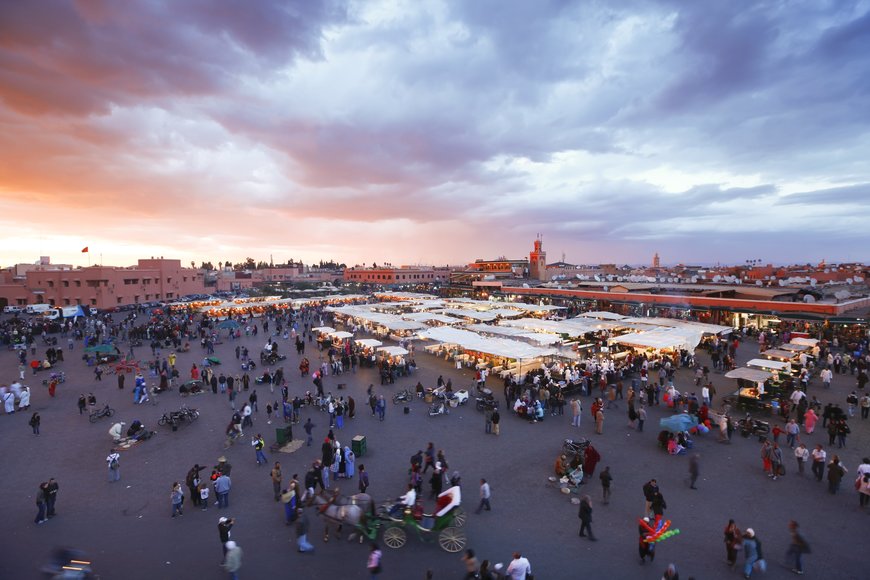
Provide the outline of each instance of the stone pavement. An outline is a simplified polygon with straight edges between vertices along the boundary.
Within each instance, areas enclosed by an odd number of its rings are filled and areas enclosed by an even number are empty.
[[[571,428],[569,415],[531,424],[503,412],[501,436],[485,435],[482,415],[471,406],[455,409],[449,416],[427,417],[425,404],[415,400],[408,416],[389,401],[385,423],[372,418],[365,405],[365,387],[373,382],[377,392],[389,395],[420,380],[430,387],[440,373],[458,389],[471,385],[471,371],[457,371],[444,361],[420,351],[418,374],[382,388],[372,370],[326,378],[327,391],[344,382],[357,403],[357,417],[335,433],[344,446],[358,433],[367,437],[368,454],[356,460],[370,471],[371,493],[378,501],[404,492],[409,457],[432,440],[463,477],[464,508],[471,513],[476,508],[478,480],[487,477],[492,487],[492,511],[469,516],[466,533],[479,558],[507,564],[514,549],[529,557],[537,578],[660,578],[669,561],[676,563],[683,578],[738,578],[741,574],[726,567],[721,531],[732,516],[741,528],[753,527],[763,542],[771,579],[793,575],[783,564],[790,518],[799,520],[814,552],[804,559],[807,577],[866,578],[866,565],[860,552],[870,523],[851,486],[856,466],[870,451],[870,421],[851,420],[853,432],[841,455],[848,470],[840,495],[827,495],[824,484],[797,475],[793,457],[786,451],[788,475],[774,483],[762,474],[757,441],[736,435],[731,446],[716,443],[714,434],[696,438],[695,451],[701,454],[698,491],[687,489],[688,457],[671,457],[657,449],[658,418],[668,415],[663,408],[651,408],[644,434],[626,428],[625,404],[607,413],[603,435],[594,435],[587,399],[580,429]],[[33,391],[32,409],[42,415],[42,436],[35,437],[27,424],[30,412],[0,417],[0,437],[4,444],[2,484],[7,499],[0,529],[6,548],[0,567],[0,579],[39,578],[37,570],[54,546],[69,545],[86,551],[103,578],[223,578],[217,520],[222,513],[236,518],[233,537],[245,550],[241,578],[366,578],[367,546],[339,541],[322,542],[323,523],[312,515],[310,538],[317,553],[303,556],[295,551],[293,530],[283,524],[283,507],[273,501],[268,467],[258,466],[247,436],[260,431],[272,444],[279,421],[266,426],[267,388],[257,387],[261,408],[242,442],[223,452],[223,431],[232,413],[226,398],[208,393],[182,401],[201,410],[201,419],[174,432],[157,424],[158,417],[183,403],[176,390],[160,396],[158,405],[133,406],[130,376],[122,392],[111,374],[98,383],[81,360],[82,346],[79,342],[61,365],[69,377],[51,400],[39,376],[25,378]],[[592,482],[583,489],[593,497],[593,524],[598,543],[578,538],[577,507],[547,481],[563,438],[590,437],[603,457]],[[206,513],[188,506],[181,518],[170,519],[169,490],[195,462],[211,467],[225,453],[233,465],[230,509],[220,511],[212,504]],[[429,568],[436,578],[462,578],[461,557],[412,536],[400,551],[384,547],[383,578],[423,578]],[[643,509],[642,484],[656,476],[668,505],[666,516],[682,533],[658,545],[656,562],[641,567],[637,554],[637,519]],[[104,460],[112,444],[107,432],[113,421],[141,419],[158,436],[121,453],[121,482],[109,484]],[[328,428],[327,415],[305,408],[301,419],[314,418],[316,445],[290,454],[266,454],[282,463],[285,476],[306,473]],[[56,518],[34,526],[36,486],[51,476],[60,482]],[[79,392],[92,392],[117,410],[115,417],[92,424],[75,409]],[[309,378],[299,378],[296,350],[281,341],[291,395],[314,389]],[[839,375],[829,394],[811,386],[811,394],[845,404],[846,394],[854,388],[854,377]],[[241,372],[232,351],[237,343],[228,341],[216,347],[224,372]],[[603,506],[597,474],[609,464],[614,479],[612,502]],[[0,352],[0,378],[7,383],[17,374],[13,352]],[[177,357],[183,379],[203,355],[198,346]],[[265,341],[263,335],[241,339],[255,356]],[[758,345],[747,341],[737,354],[740,362],[752,357]],[[678,371],[677,388],[684,391],[693,379],[688,371]],[[819,429],[804,442],[827,444],[827,435]],[[720,396],[731,382],[713,375]],[[318,350],[309,342],[306,353],[314,365]],[[501,384],[495,379],[490,385],[500,396]],[[356,491],[355,479],[340,486]],[[140,346],[136,353],[144,357],[149,349]]]

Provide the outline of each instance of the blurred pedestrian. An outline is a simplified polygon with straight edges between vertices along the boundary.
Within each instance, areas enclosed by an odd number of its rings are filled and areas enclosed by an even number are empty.
[[[604,470],[601,473],[599,477],[602,486],[603,500],[604,505],[608,505],[611,493],[611,486],[612,478],[611,474],[609,470],[609,466],[606,466]]]
[[[596,541],[596,539],[591,528],[592,518],[592,514],[591,497],[588,495],[584,495],[580,504],[578,517],[581,521],[581,525],[579,533],[579,537],[588,537],[584,530],[588,530],[588,536],[590,541]]]
[[[46,514],[48,518],[54,517],[56,514],[55,507],[59,486],[57,482],[53,477],[48,480],[46,491]]]
[[[370,575],[371,580],[376,580],[382,569],[381,559],[382,561],[382,553],[376,542],[372,542],[371,545],[370,553],[367,560],[367,569]]]
[[[242,548],[233,541],[231,540],[226,543],[226,553],[224,561],[222,565],[225,570],[229,573],[229,578],[232,580],[237,580],[239,576],[238,573],[242,565]]]
[[[119,481],[121,477],[120,474],[120,455],[113,447],[106,459],[108,470],[108,478],[109,482]]]
[[[302,508],[298,508],[297,512],[296,531],[298,552],[303,553],[314,553],[314,546],[307,541],[307,536],[310,526],[309,518]]]
[[[804,554],[810,553],[810,546],[802,535],[799,530],[799,524],[793,520],[789,522],[789,528],[791,537],[787,555],[794,563],[792,571],[797,574],[803,574],[803,569],[802,558]]]
[[[700,454],[696,453],[690,457],[689,464],[690,485],[690,489],[697,490],[696,483],[699,476],[699,464]]]
[[[175,518],[177,516],[183,516],[183,502],[184,496],[180,482],[174,482],[170,496],[172,508],[171,518]]]
[[[40,434],[40,428],[41,418],[38,412],[34,412],[28,424],[32,427],[33,434],[38,435]]]

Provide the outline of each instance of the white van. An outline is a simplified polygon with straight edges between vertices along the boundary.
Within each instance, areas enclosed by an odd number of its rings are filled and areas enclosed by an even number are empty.
[[[24,311],[24,308],[20,306],[8,305],[4,307],[3,312],[6,313],[20,313]]]
[[[43,313],[42,316],[47,319],[52,320],[54,320],[60,317],[60,311],[55,309],[51,310],[49,310]]]
[[[25,311],[28,314],[41,314],[46,312],[52,309],[52,306],[48,304],[34,304],[26,306]]]

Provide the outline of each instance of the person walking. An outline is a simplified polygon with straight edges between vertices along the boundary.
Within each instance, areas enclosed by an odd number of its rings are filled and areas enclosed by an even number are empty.
[[[466,573],[462,580],[475,580],[479,578],[478,571],[478,562],[474,550],[468,548],[465,553],[461,558],[462,561],[466,569]]]
[[[646,422],[647,412],[645,406],[641,403],[638,409],[637,414],[637,432],[643,432],[644,423]]]
[[[46,515],[49,519],[56,515],[55,507],[59,486],[57,482],[54,478],[50,478],[47,483],[46,492]]]
[[[225,473],[221,473],[214,483],[214,489],[217,496],[217,504],[219,508],[228,508],[228,498],[231,487],[231,478]]]
[[[303,426],[303,428],[307,436],[306,446],[311,446],[313,440],[312,431],[315,426],[309,417],[306,422]]]
[[[170,496],[172,511],[171,517],[175,519],[176,515],[183,516],[183,502],[184,496],[180,482],[174,482]]]
[[[235,542],[231,540],[226,543],[226,552],[224,561],[222,565],[224,569],[228,572],[230,580],[237,580],[239,577],[239,571],[242,565],[242,548]]]
[[[310,526],[309,518],[302,508],[298,508],[296,512],[297,514],[296,528],[297,544],[297,550],[301,553],[314,553],[314,546],[307,541],[307,536]]]
[[[513,552],[513,558],[506,570],[506,576],[512,580],[524,580],[532,575],[532,571],[530,561],[518,552]]]
[[[366,493],[369,486],[369,476],[364,464],[361,464],[359,468],[358,483],[359,493]]]
[[[46,518],[47,494],[47,490],[48,482],[43,482],[39,485],[35,500],[38,510],[37,516],[34,521],[35,524],[41,524],[49,520]]]
[[[282,475],[281,466],[279,462],[275,462],[274,466],[270,473],[270,475],[273,487],[273,496],[275,501],[277,502],[281,500],[281,491]]]
[[[40,435],[40,430],[41,418],[38,412],[34,412],[31,417],[29,421],[29,425],[31,426],[34,435]]]
[[[376,406],[378,415],[380,421],[384,421],[386,408],[386,403],[383,395],[379,395],[378,397]]]
[[[802,443],[795,449],[794,454],[797,462],[799,475],[803,476],[804,472],[804,467],[810,455],[809,451],[804,443]]]
[[[579,537],[587,537],[587,534],[583,532],[588,530],[588,536],[590,541],[596,541],[591,527],[592,519],[592,514],[591,497],[588,495],[584,495],[580,503],[579,512],[578,516],[581,521],[581,526],[579,532]]]
[[[263,451],[265,446],[265,442],[261,434],[259,432],[256,437],[252,438],[251,445],[255,448],[256,461],[257,465],[264,464],[268,461]]]
[[[724,531],[724,539],[726,550],[726,561],[729,566],[733,568],[736,563],[738,552],[741,542],[741,534],[739,529],[733,519],[730,519]]]
[[[604,415],[602,407],[599,407],[595,414],[595,430],[596,434],[603,434]]]
[[[764,559],[760,540],[756,536],[754,530],[748,527],[743,536],[743,543],[745,560],[744,569],[744,578],[749,580],[753,571],[756,567],[765,573],[766,569],[766,562]]]
[[[799,575],[803,575],[803,565],[802,558],[804,554],[809,554],[811,550],[809,545],[799,530],[799,524],[793,520],[789,521],[790,543],[787,554],[794,564],[791,571]]]
[[[78,408],[80,415],[82,415],[87,405],[87,401],[85,395],[81,393],[77,403]]]
[[[234,524],[234,518],[220,517],[218,523],[219,538],[221,543],[222,551],[222,558],[225,559],[228,550],[227,548],[227,544],[230,540],[231,536],[231,530]]]
[[[794,449],[797,444],[799,437],[800,427],[794,419],[791,419],[787,424],[785,430],[786,430],[787,442],[790,448]]]
[[[696,453],[691,456],[689,461],[690,489],[696,490],[697,488],[695,484],[699,476],[699,464],[700,454]]]
[[[494,408],[492,414],[492,433],[497,436],[499,435],[500,431],[500,416],[499,412],[497,408]]]
[[[571,401],[572,420],[571,425],[575,427],[580,427],[582,411],[582,406],[580,402],[577,398],[573,398]]]
[[[490,498],[491,500],[491,489],[486,479],[481,478],[480,483],[480,502],[478,507],[475,513],[479,515],[484,508],[487,511],[491,511]]]
[[[821,482],[823,479],[826,461],[826,452],[821,444],[817,444],[811,453],[812,459],[811,469],[818,482]]]
[[[371,580],[376,580],[381,572],[382,570],[382,553],[376,542],[372,542],[367,560],[367,569],[370,575]]]
[[[841,481],[847,470],[844,466],[841,465],[838,455],[834,455],[828,467],[828,472],[827,476],[828,484],[828,490],[830,494],[836,494],[839,490]]]
[[[120,474],[120,455],[113,447],[106,459],[108,470],[108,478],[109,482],[119,481],[121,477]]]
[[[492,416],[493,412],[491,408],[487,407],[484,411],[485,427],[485,434],[491,434],[492,430]]]
[[[602,486],[603,500],[604,505],[608,505],[611,493],[611,486],[612,478],[611,474],[609,470],[609,466],[606,466],[599,476],[600,481]]]

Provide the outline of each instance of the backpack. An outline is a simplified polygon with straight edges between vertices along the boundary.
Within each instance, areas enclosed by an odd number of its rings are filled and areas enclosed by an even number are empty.
[[[113,457],[109,465],[112,470],[116,469],[120,466],[119,465],[118,459]]]

